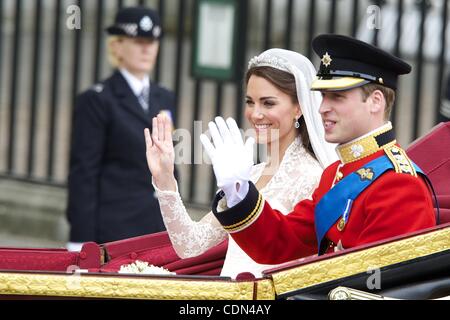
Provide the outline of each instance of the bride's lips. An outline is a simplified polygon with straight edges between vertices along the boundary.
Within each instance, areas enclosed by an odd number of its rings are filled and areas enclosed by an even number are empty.
[[[254,129],[255,127],[256,132],[261,132],[266,131],[273,125],[271,124],[253,124]]]

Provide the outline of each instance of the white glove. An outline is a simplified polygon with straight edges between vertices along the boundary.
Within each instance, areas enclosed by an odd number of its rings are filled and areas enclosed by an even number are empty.
[[[253,164],[253,148],[255,141],[251,137],[244,143],[241,133],[234,119],[228,118],[225,124],[223,117],[216,117],[214,122],[209,122],[209,129],[214,145],[205,134],[200,135],[200,139],[212,163],[217,182],[217,186],[225,193],[228,207],[231,208],[245,198],[248,192],[250,175]]]

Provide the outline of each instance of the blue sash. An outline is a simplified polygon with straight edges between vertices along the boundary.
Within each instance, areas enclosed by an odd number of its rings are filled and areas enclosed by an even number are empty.
[[[323,196],[315,208],[315,226],[319,252],[320,253],[321,243],[325,235],[341,216],[347,223],[354,200],[369,186],[379,177],[388,170],[394,169],[394,166],[388,157],[384,155],[368,163],[363,167],[347,176],[338,183]],[[423,174],[422,170],[416,165],[412,163],[417,173]]]

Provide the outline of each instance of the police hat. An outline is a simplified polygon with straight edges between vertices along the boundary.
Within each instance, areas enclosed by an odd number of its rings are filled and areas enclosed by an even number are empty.
[[[347,90],[353,88],[362,86],[369,83],[373,83],[385,86],[395,90],[397,87],[397,80],[399,75],[406,74],[411,71],[411,66],[402,60],[374,46],[354,38],[341,35],[329,34],[318,35],[313,41],[312,44],[314,50],[321,59],[320,67],[317,75],[317,79],[312,82],[311,90],[325,90],[332,91]]]
[[[155,39],[161,38],[162,34],[162,30],[159,16],[155,10],[143,7],[128,7],[122,9],[117,13],[114,24],[106,29],[109,35],[121,35],[131,37],[141,37]]]

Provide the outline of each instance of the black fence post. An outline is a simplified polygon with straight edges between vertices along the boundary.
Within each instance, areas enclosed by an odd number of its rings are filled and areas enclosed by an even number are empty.
[[[72,121],[74,114],[76,101],[76,97],[78,93],[79,89],[81,76],[82,63],[83,41],[82,43],[83,35],[83,24],[84,0],[78,0],[77,4],[80,10],[81,16],[81,28],[73,31],[74,32],[73,55],[73,74],[71,86],[71,93],[70,100],[71,98],[70,111],[70,121],[67,125],[67,129],[69,132],[69,139],[67,143],[71,146],[71,139]],[[67,168],[70,168],[70,149],[68,150],[69,154],[68,158]]]
[[[404,1],[402,0],[398,0],[397,7],[397,11],[398,17],[397,15],[396,31],[396,35],[394,53],[395,56],[400,57],[401,55],[400,48],[402,31],[403,31],[402,25],[403,13],[403,5]],[[397,122],[397,101],[395,101],[391,114],[391,120],[394,125],[395,126]]]
[[[264,31],[263,46],[263,50],[268,50],[271,46],[271,42],[272,22],[272,13],[273,1],[271,0],[266,0],[265,13],[265,26]]]
[[[378,46],[379,38],[379,29],[377,28],[375,28],[374,33],[374,38],[373,42],[375,46]],[[375,5],[379,7],[380,9],[382,5],[382,3],[384,1],[380,0],[375,0]]]
[[[294,1],[292,0],[288,0],[286,8],[286,18],[285,39],[285,43],[284,45],[287,50],[291,49],[292,45],[292,37],[293,21],[294,5]]]
[[[242,128],[242,120],[244,117],[243,113],[244,95],[244,79],[246,72],[248,64],[247,63],[247,50],[248,42],[247,44],[248,34],[248,20],[247,18],[249,10],[249,5],[250,5],[248,0],[240,0],[241,5],[240,8],[241,12],[240,17],[240,29],[245,31],[243,32],[239,33],[238,46],[242,49],[238,51],[239,53],[238,59],[240,66],[241,73],[235,83],[236,87],[236,98],[235,117],[238,127]]]
[[[316,1],[314,0],[310,0],[309,3],[309,11],[308,18],[309,16],[308,23],[307,39],[306,46],[306,55],[310,60],[312,56],[312,48],[311,44],[313,39],[315,35],[315,27],[316,7]]]
[[[103,59],[102,58],[103,54],[102,49],[103,51],[103,42],[104,36],[103,38],[104,32],[103,28],[104,14],[104,0],[97,0],[97,14],[96,19],[95,44],[94,62],[93,77],[93,82],[98,82],[100,78],[101,74],[101,67]]]
[[[32,177],[34,168],[35,148],[35,137],[37,133],[36,122],[37,104],[39,100],[39,77],[41,70],[40,66],[41,66],[40,60],[41,54],[41,38],[40,36],[42,28],[42,0],[36,0],[35,4],[34,25],[34,30],[32,67],[33,69],[31,79],[30,111],[30,121],[28,139],[28,157],[27,174],[30,179]]]
[[[19,67],[19,63],[21,48],[21,33],[22,11],[22,0],[16,0],[15,11],[15,22],[13,44],[12,49],[11,90],[9,108],[9,141],[7,155],[8,159],[7,164],[7,174],[13,175],[14,173],[16,142],[16,136],[15,134],[17,122],[16,120],[17,116],[17,107],[18,83],[20,72]]]
[[[412,139],[416,139],[419,133],[420,119],[421,102],[422,94],[421,90],[422,86],[422,80],[424,60],[423,53],[423,47],[425,35],[425,23],[427,11],[427,4],[426,0],[421,0],[420,3],[421,19],[419,31],[419,39],[417,55],[416,57],[417,61],[416,69],[417,71],[416,75],[415,96],[414,102],[415,101],[413,113],[413,134]]]
[[[441,109],[442,99],[446,98],[448,97],[444,97],[443,92],[447,92],[448,88],[443,89],[444,81],[444,76],[446,80],[445,85],[449,87],[450,83],[447,83],[447,77],[444,73],[446,60],[447,31],[448,9],[448,0],[443,0],[442,20],[441,39],[441,47],[440,54],[438,60],[438,69],[437,80],[435,110],[436,110],[434,123],[438,123],[442,121],[448,121],[448,118],[441,114],[440,109]]]
[[[155,66],[154,77],[156,83],[160,82],[161,76],[161,71],[162,65],[161,67],[163,56],[161,53],[163,52],[163,47],[164,41],[160,41],[159,48],[159,53],[157,57],[157,61]],[[160,17],[161,23],[161,25],[164,31],[165,13],[165,9],[164,0],[159,0],[158,3],[158,7],[157,9]]]
[[[54,26],[52,59],[53,63],[52,68],[50,99],[49,125],[48,136],[48,147],[47,172],[47,180],[52,181],[54,177],[54,165],[55,143],[56,123],[58,108],[57,109],[59,93],[59,76],[61,55],[61,43],[60,38],[62,5],[62,1],[56,1]]]
[[[2,91],[2,80],[3,68],[2,70],[3,64],[3,39],[4,41],[3,32],[3,25],[2,21],[4,21],[4,2],[2,1],[0,1],[0,102],[2,98],[3,89]]]
[[[178,18],[177,37],[176,46],[175,69],[175,81],[174,88],[176,100],[176,108],[177,114],[180,109],[179,106],[179,98],[182,93],[181,75],[182,69],[182,59],[184,51],[183,49],[184,45],[184,28],[185,24],[186,4],[186,0],[180,0],[178,4]]]
[[[331,2],[330,7],[331,5],[329,19],[328,32],[331,33],[335,33],[336,28],[336,24],[337,6],[337,0],[331,0]]]
[[[352,0],[352,17],[351,34],[354,38],[355,37],[357,32],[358,22],[358,15],[360,0]]]

